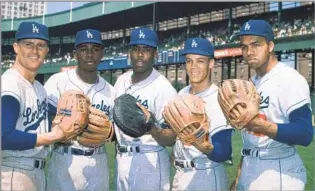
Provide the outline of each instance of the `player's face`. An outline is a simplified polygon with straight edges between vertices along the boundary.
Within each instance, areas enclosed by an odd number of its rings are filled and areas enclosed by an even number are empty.
[[[13,46],[14,50],[16,54],[17,60],[21,66],[28,70],[33,71],[37,71],[43,63],[46,56],[49,50],[47,42],[45,40],[37,39],[23,39],[19,41],[14,43]]]
[[[88,43],[84,43],[86,44],[82,44],[77,47],[75,52],[74,53],[77,60],[79,69],[91,72],[93,71],[97,71],[97,68],[101,61],[101,59],[103,55],[103,46],[98,44]]]
[[[156,55],[156,49],[152,47],[144,45],[135,45],[131,47],[130,52],[130,57],[132,66],[135,73],[143,73],[152,69],[153,65],[153,62]]]
[[[241,43],[242,53],[245,63],[246,63],[253,69],[258,69],[266,63],[267,63],[269,59],[274,47],[273,42],[267,42],[267,40],[263,37],[250,35],[246,35],[241,37]]]
[[[188,54],[185,56],[186,62],[186,71],[189,78],[190,83],[201,83],[209,80],[210,79],[211,69],[212,68],[214,64],[214,60],[206,56],[199,55],[193,54]]]

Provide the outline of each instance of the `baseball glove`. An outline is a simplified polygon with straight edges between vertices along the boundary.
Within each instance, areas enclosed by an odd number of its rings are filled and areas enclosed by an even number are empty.
[[[151,130],[152,126],[154,126],[157,122],[155,116],[143,106],[139,103],[137,102],[136,98],[135,98],[129,94],[124,94],[115,99],[115,102],[113,110],[113,118],[115,123],[118,127],[121,130],[127,135],[132,137],[135,138],[140,137],[146,133]]]
[[[173,100],[169,102],[167,106],[166,105],[163,112],[163,116],[165,120],[170,126],[182,142],[187,145],[193,145],[200,148],[207,148],[211,150],[213,147],[209,140],[209,131],[210,121],[207,116],[205,110],[204,102],[200,97],[193,95],[188,95],[178,96]]]
[[[103,112],[91,106],[90,105],[89,112],[89,119],[87,127],[84,130],[81,134],[77,136],[77,141],[82,145],[86,147],[97,147],[102,145],[107,142],[111,141],[114,134],[114,129],[111,122],[106,114]]]
[[[86,126],[88,122],[88,109],[90,105],[89,99],[83,93],[78,91],[71,90],[64,93],[60,98],[58,103],[57,112],[56,116],[53,121],[53,128],[60,128],[64,135],[64,136],[61,142],[65,142],[69,141],[77,136]]]
[[[260,96],[257,92],[255,87],[253,83],[249,81],[237,79],[230,79],[223,82],[222,86],[219,90],[218,101],[226,118],[230,122],[231,126],[237,129],[243,129],[246,124],[256,116],[259,112]]]

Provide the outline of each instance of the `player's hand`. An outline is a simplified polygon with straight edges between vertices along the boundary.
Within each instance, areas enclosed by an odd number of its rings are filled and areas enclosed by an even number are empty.
[[[258,132],[260,128],[261,131],[261,127],[265,125],[267,125],[265,124],[269,122],[259,117],[259,115],[258,115],[256,116],[245,125],[245,128],[252,131],[257,132]]]
[[[278,127],[276,123],[271,122],[258,116],[257,116],[249,122],[245,127],[248,131],[252,131],[253,132],[257,134],[255,135],[263,136],[267,136],[273,139],[277,136]]]
[[[53,136],[53,140],[55,140],[55,142],[59,142],[60,141],[64,138],[64,134],[62,130],[59,128],[52,128],[51,132]]]
[[[245,126],[246,129],[250,130],[254,130],[256,127],[257,129],[258,121],[261,119],[257,116],[256,116],[248,122]]]
[[[202,139],[201,139],[197,140],[198,141],[192,143],[193,146],[195,147],[201,152],[206,155],[213,151],[214,148],[213,145],[208,142],[209,143],[204,142],[204,140]]]
[[[160,129],[157,127],[153,125],[149,131],[147,133],[153,136],[153,135],[157,135],[155,134],[160,133]]]

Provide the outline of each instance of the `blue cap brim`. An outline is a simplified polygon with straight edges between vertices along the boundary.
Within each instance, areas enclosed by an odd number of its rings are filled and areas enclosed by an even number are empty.
[[[155,48],[158,46],[154,43],[150,42],[147,40],[136,40],[138,41],[133,41],[128,44],[131,45],[145,45],[150,46]]]
[[[257,33],[251,31],[247,32],[243,32],[236,35],[238,36],[241,37],[239,36],[250,35],[263,37],[269,40],[273,40],[274,39],[270,39],[265,35],[260,34],[262,33]]]
[[[82,44],[87,43],[91,43],[98,44],[104,46],[103,42],[102,42],[95,40],[91,40],[87,41],[82,41],[76,44],[75,43],[75,47],[76,47]]]
[[[49,38],[46,37],[42,35],[36,34],[30,34],[32,35],[28,34],[24,34],[26,35],[22,35],[17,38],[16,39],[16,40],[27,39],[39,39],[44,40],[49,42],[50,41]]]
[[[205,56],[213,57],[213,55],[210,55],[209,52],[202,51],[198,50],[187,50],[189,51],[184,51],[179,54],[183,56],[187,54],[195,54]]]

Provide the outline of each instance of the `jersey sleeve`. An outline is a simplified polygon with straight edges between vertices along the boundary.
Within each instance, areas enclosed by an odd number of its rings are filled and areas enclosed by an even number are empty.
[[[209,132],[211,136],[212,136],[218,132],[223,130],[234,129],[228,124],[227,123],[225,117],[220,115],[216,115],[216,116],[211,118],[210,127],[210,128]]]
[[[2,150],[25,150],[33,148],[36,142],[37,135],[18,130],[17,121],[21,113],[24,109],[22,103],[24,99],[24,93],[23,88],[19,88],[19,83],[20,83],[19,79],[13,75],[8,74],[4,74],[1,78],[1,101],[2,99],[1,114],[2,118],[1,122],[2,140],[1,139],[2,145]]]
[[[162,90],[154,100],[154,106],[155,110],[154,113],[156,118],[159,122],[161,124],[164,122],[163,115],[162,115],[164,108],[168,103],[170,100],[174,99],[177,95],[177,93],[175,89],[170,85],[168,88],[165,87],[163,92]]]
[[[55,73],[55,75],[51,76],[47,81],[44,86],[45,89],[47,94],[48,102],[48,106],[49,114],[54,114],[56,113],[56,109],[58,105],[58,101],[60,97],[60,93],[58,85],[58,77]]]
[[[1,120],[1,128],[2,134],[1,136],[2,150],[25,150],[34,148],[36,143],[37,135],[35,134],[17,130],[17,121],[19,117],[20,109],[20,103],[15,97],[8,95],[2,95],[1,98],[2,102],[1,113],[1,118],[6,120]]]
[[[309,87],[306,80],[301,76],[292,76],[292,77],[289,82],[287,82],[285,86],[282,87],[282,90],[278,97],[281,110],[281,111],[285,117],[289,118],[290,113],[306,104],[308,105],[311,110],[310,100],[310,96]]]
[[[233,129],[229,124],[228,126],[227,120],[224,115],[222,110],[216,98],[213,102],[208,103],[206,109],[208,117],[210,120],[210,127],[209,131],[211,136],[212,136],[218,132],[224,130]],[[217,98],[217,95],[216,96]]]
[[[119,76],[116,81],[114,85],[114,90],[115,88],[114,95],[113,93],[114,99],[115,99],[121,95],[120,92],[121,92],[122,84],[123,79],[122,81],[122,79],[124,74],[120,76]]]
[[[110,97],[111,95],[111,100],[114,100],[116,95],[116,91],[114,87],[112,85],[110,89],[111,89],[111,94]],[[108,84],[110,85],[109,82]]]
[[[110,104],[111,102],[110,106],[110,110],[109,114],[110,113],[109,117],[112,121],[113,119],[113,113],[114,101],[116,93],[116,92],[113,86],[111,86],[108,82],[108,85],[110,88],[109,87],[110,91]]]
[[[15,78],[10,79],[10,75],[6,75],[1,77],[1,96],[5,96],[6,95],[14,97],[20,103],[23,96],[21,95],[22,93],[19,87],[17,79]],[[12,82],[13,79],[16,82]],[[11,83],[7,83],[10,81],[11,81]]]

